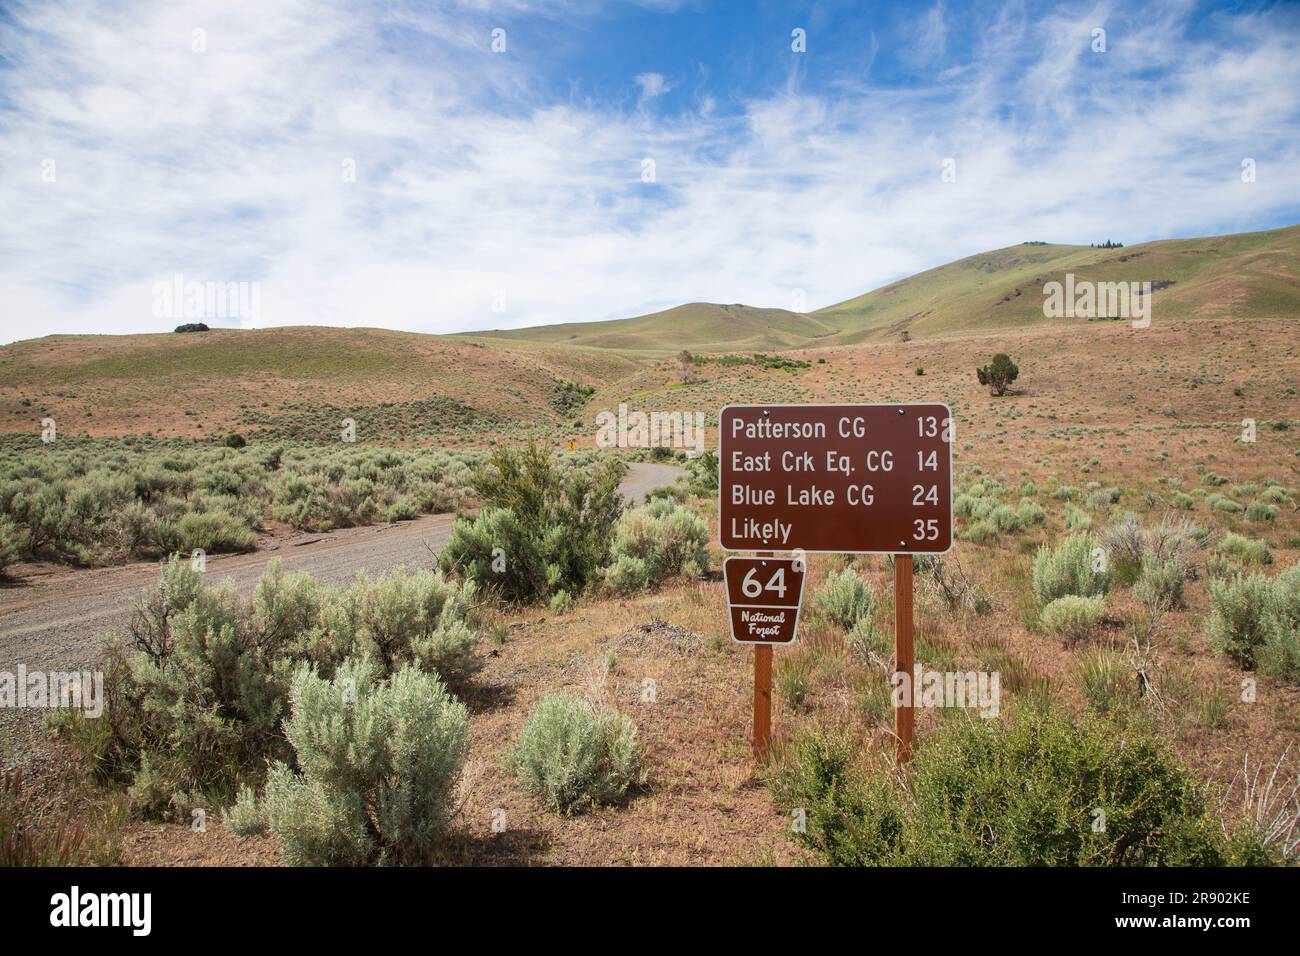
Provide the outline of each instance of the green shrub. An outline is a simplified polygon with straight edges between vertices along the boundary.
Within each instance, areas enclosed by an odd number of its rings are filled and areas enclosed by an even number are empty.
[[[917,749],[907,783],[884,766],[871,772],[857,766],[849,741],[815,732],[801,733],[772,778],[778,802],[805,810],[807,827],[793,836],[826,864],[856,866],[1069,866],[1204,865],[1269,861],[1258,845],[1230,844],[1193,776],[1175,765],[1157,738],[1130,731],[1121,732],[1103,718],[1091,716],[1079,724],[1028,708],[1013,713],[1011,721],[956,720],[943,722]]]
[[[1088,533],[1076,533],[1070,535],[1054,547],[1046,544],[1040,546],[1035,556],[1032,569],[1032,590],[1042,608],[1064,595],[1073,595],[1087,597],[1106,593],[1109,587],[1109,575],[1095,553],[1097,547],[1095,539]]]
[[[997,537],[998,528],[990,519],[980,519],[972,522],[959,535],[960,539],[966,541],[974,543],[983,543]]]
[[[853,630],[858,621],[873,615],[875,604],[874,595],[865,581],[849,567],[837,574],[831,574],[814,596],[814,607],[822,615],[835,624],[847,631]]]
[[[532,444],[522,450],[498,449],[474,478],[474,489],[485,505],[476,517],[458,516],[440,559],[443,569],[453,570],[500,595],[505,601],[531,603],[547,599],[560,589],[579,596],[609,565],[610,546],[623,506],[617,489],[626,465],[609,458],[596,467],[561,467],[551,455]]]
[[[573,599],[567,591],[561,590],[553,595],[549,603],[549,607],[552,613],[559,614],[564,614],[571,610],[574,603]]]
[[[1195,498],[1188,494],[1178,491],[1173,494],[1171,499],[1173,507],[1182,510],[1192,510],[1195,506]]]
[[[159,589],[140,604],[133,615],[127,670],[112,679],[125,699],[118,718],[135,722],[121,726],[110,750],[135,750],[135,756],[102,754],[114,764],[135,763],[130,790],[133,805],[151,815],[184,815],[190,806],[227,805],[240,784],[258,777],[264,757],[277,751],[279,723],[284,711],[284,686],[276,675],[272,649],[261,644],[246,615],[241,614],[232,585],[206,589],[198,572],[174,557],[165,567]]]
[[[628,594],[649,589],[652,583],[651,572],[645,561],[627,554],[623,554],[617,557],[611,565],[605,569],[604,580],[605,586],[615,593]]]
[[[1295,682],[1300,679],[1300,563],[1271,580],[1253,574],[1246,579],[1236,578],[1228,583],[1209,583],[1213,610],[1206,624],[1212,644],[1246,667],[1256,666],[1260,672]]]
[[[645,589],[682,573],[697,577],[708,569],[709,526],[689,508],[670,500],[661,499],[625,513],[619,520],[610,552],[614,564],[605,572],[605,584],[616,592],[628,593]]]
[[[716,451],[709,449],[698,456],[688,459],[685,466],[687,473],[683,479],[690,494],[697,497],[709,497],[716,496],[718,489],[718,473],[719,463]]]
[[[21,533],[17,525],[8,516],[0,515],[0,576],[4,575],[6,568],[19,560],[22,554]]]
[[[239,837],[263,835],[268,829],[264,809],[257,803],[255,791],[250,786],[244,785],[238,791],[235,804],[223,815],[223,822],[229,831]]]
[[[370,663],[349,658],[329,682],[304,667],[294,676],[291,693],[292,714],[284,731],[296,754],[301,774],[278,762],[269,772],[262,810],[267,826],[282,839],[285,861],[291,865],[428,864],[434,840],[443,832],[453,812],[452,795],[468,745],[467,709],[448,693],[438,677],[407,665],[384,684]]]
[[[676,484],[656,488],[647,493],[645,497],[645,502],[651,502],[661,499],[667,499],[679,503],[685,503],[690,496],[685,484]]]
[[[165,567],[158,588],[138,603],[126,637],[110,638],[104,649],[105,715],[97,721],[66,720],[67,734],[100,780],[126,783],[135,809],[148,816],[183,816],[187,807],[229,806],[243,788],[260,786],[269,760],[289,758],[280,724],[288,709],[289,677],[304,664],[326,679],[349,657],[366,657],[380,679],[405,666],[415,666],[449,680],[460,680],[479,666],[471,652],[476,636],[467,619],[475,597],[472,584],[458,585],[429,570],[408,575],[401,567],[373,581],[362,574],[350,587],[324,586],[305,574],[287,574],[273,561],[259,581],[251,603],[239,603],[232,586],[206,587],[190,565],[174,557]]]
[[[1216,493],[1208,496],[1206,500],[1211,510],[1227,513],[1239,513],[1243,511],[1243,506],[1234,500],[1223,495]]]
[[[999,532],[1017,532],[1023,529],[1024,523],[1017,510],[1007,505],[998,505],[990,514],[988,519]]]
[[[1185,608],[1184,590],[1185,574],[1183,565],[1174,557],[1161,562],[1148,554],[1142,561],[1141,572],[1134,589],[1136,597],[1150,608]]]
[[[461,682],[481,664],[472,653],[477,637],[466,619],[477,592],[473,581],[458,585],[438,572],[420,571],[409,574],[401,566],[372,581],[362,572],[344,599],[348,624],[339,623],[335,629],[342,632],[355,623],[347,653],[363,653],[382,665],[384,677],[409,662],[440,675],[444,681],[455,684]]]
[[[1004,395],[1011,384],[1017,379],[1019,372],[1018,367],[1006,353],[999,353],[994,355],[989,365],[977,367],[977,378],[980,384],[989,387],[991,394],[998,396]]]
[[[410,495],[402,495],[384,509],[382,518],[389,523],[411,520],[418,516],[421,510],[418,501]]]
[[[192,511],[181,518],[177,526],[177,549],[188,553],[198,548],[208,553],[253,551],[256,545],[256,532],[233,515],[221,512],[196,513]]]
[[[525,788],[539,796],[547,809],[568,814],[587,805],[607,804],[620,799],[630,787],[641,780],[640,753],[635,724],[625,715],[600,710],[586,700],[568,693],[548,693],[540,702],[527,719],[509,759],[510,765]]]
[[[1225,556],[1218,554],[1214,554],[1207,559],[1207,576],[1213,580],[1227,580],[1237,574],[1241,573],[1242,569],[1240,565]]]
[[[1207,583],[1207,592],[1211,600],[1212,610],[1205,623],[1207,638],[1213,647],[1247,669],[1255,668],[1257,652],[1270,635],[1270,623],[1275,611],[1275,600],[1273,584],[1265,575],[1253,574],[1246,578],[1239,574],[1227,581],[1211,580]]]
[[[1281,678],[1293,683],[1300,682],[1300,630],[1294,622],[1290,627],[1276,626],[1276,630],[1271,629],[1265,642],[1258,652],[1258,668],[1260,672]]]
[[[1022,498],[1017,509],[1021,524],[1027,527],[1045,524],[1046,519],[1046,513],[1043,508],[1034,501],[1028,498]]]
[[[1259,564],[1264,565],[1273,563],[1273,556],[1266,542],[1251,539],[1231,532],[1224,535],[1218,543],[1218,551],[1222,554],[1236,559],[1243,564]]]
[[[7,515],[23,533],[28,554],[47,560],[89,564],[113,563],[127,556],[160,556],[178,549],[239,550],[247,548],[254,532],[268,515],[298,527],[321,530],[430,510],[452,510],[464,495],[470,472],[468,463],[480,459],[482,452],[353,448],[343,450],[284,446],[228,447],[225,441],[66,439],[31,456],[23,437],[0,437],[0,515]]]
[[[1092,519],[1085,511],[1073,505],[1067,505],[1064,512],[1066,529],[1073,531],[1088,531],[1092,526]]]
[[[1300,562],[1273,578],[1274,602],[1274,609],[1282,622],[1293,626],[1300,625]]]
[[[1261,501],[1254,501],[1246,509],[1246,517],[1250,520],[1260,522],[1275,522],[1280,510],[1274,505],[1267,504]]]
[[[259,645],[276,657],[288,655],[310,657],[323,636],[319,631],[324,617],[324,610],[330,599],[330,590],[318,584],[315,578],[305,573],[287,573],[279,559],[272,559],[253,590],[252,623],[259,636]],[[339,652],[338,659],[342,659],[344,652]]]
[[[553,386],[553,392],[551,403],[555,410],[564,415],[580,410],[593,395],[595,391],[594,387],[561,379],[556,379]]]
[[[1104,598],[1100,596],[1087,597],[1073,594],[1068,594],[1050,601],[1043,609],[1041,615],[1042,626],[1048,632],[1061,637],[1069,644],[1073,644],[1087,635],[1101,620],[1104,614]]]
[[[1112,503],[1110,495],[1107,491],[1099,489],[1088,494],[1085,499],[1085,504],[1088,508],[1095,509],[1105,507]]]

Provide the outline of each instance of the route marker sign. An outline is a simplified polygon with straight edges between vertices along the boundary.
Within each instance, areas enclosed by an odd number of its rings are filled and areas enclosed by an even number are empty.
[[[749,644],[788,645],[795,642],[805,574],[804,561],[793,558],[733,557],[725,558],[723,566],[733,641]]]
[[[766,752],[770,738],[771,658],[774,643],[793,643],[803,582],[803,558],[777,559],[771,551],[893,553],[895,578],[895,671],[911,673],[914,661],[913,554],[944,554],[952,548],[952,463],[953,421],[950,407],[939,403],[828,405],[730,405],[719,413],[719,536],[724,551],[759,551],[759,558],[727,558],[724,567],[733,640],[754,644],[753,747],[760,759]],[[767,605],[780,621],[759,621],[737,598],[748,599],[751,612],[774,595],[763,575],[787,564],[801,567],[792,611],[785,594]],[[911,757],[914,721],[911,703],[895,708],[896,761],[900,766]]]
[[[952,547],[952,415],[946,404],[890,404],[838,405],[733,405],[722,408],[719,418],[720,544],[725,551],[767,550],[854,553],[945,554]]]

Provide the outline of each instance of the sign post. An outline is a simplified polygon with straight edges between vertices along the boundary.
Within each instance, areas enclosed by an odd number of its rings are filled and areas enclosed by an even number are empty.
[[[910,683],[914,666],[912,554],[944,554],[952,547],[952,414],[946,404],[738,405],[724,407],[719,414],[719,537],[726,551],[785,551],[893,554],[895,568],[895,672]],[[770,736],[771,642],[755,642],[754,750],[762,753]],[[913,733],[913,694],[896,711],[897,760],[900,765],[911,757]]]
[[[796,637],[805,573],[804,561],[791,558],[778,558],[765,551],[756,557],[729,557],[724,562],[724,575],[731,632],[734,642],[754,644],[754,683],[752,743],[755,754],[760,759],[766,754],[770,740],[771,715],[772,647],[777,644],[792,644]]]
[[[761,760],[765,757],[770,743],[771,725],[772,646],[768,644],[759,644],[754,647],[754,684],[752,746],[756,757]]]
[[[910,691],[895,711],[896,763],[899,767],[910,760],[914,733],[914,713],[913,706],[916,689],[912,684],[914,672],[914,640],[913,587],[913,560],[911,554],[897,554],[894,559],[895,593],[895,672],[907,675]]]

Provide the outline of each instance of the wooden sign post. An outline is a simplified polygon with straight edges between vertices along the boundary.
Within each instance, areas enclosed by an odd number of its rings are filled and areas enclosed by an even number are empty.
[[[945,404],[741,405],[723,407],[719,415],[719,535],[724,551],[785,551],[894,554],[895,566],[895,673],[907,681],[910,692],[896,711],[897,762],[901,765],[911,757],[914,721],[913,554],[944,554],[952,547],[952,414]],[[754,748],[763,754],[770,738],[771,641],[754,641]]]
[[[754,644],[753,750],[760,759],[767,753],[771,732],[772,646],[792,644],[796,637],[805,573],[804,563],[801,559],[777,558],[769,552],[761,552],[755,557],[728,557],[723,566],[732,639],[736,642]]]
[[[894,561],[895,593],[895,673],[906,674],[910,685],[914,671],[913,557],[909,554],[896,554]],[[895,711],[896,764],[900,766],[911,758],[914,729],[914,703],[915,687],[911,687],[911,691]]]
[[[754,687],[753,704],[752,747],[756,757],[761,760],[765,757],[770,744],[771,728],[772,645],[761,644],[754,647]]]

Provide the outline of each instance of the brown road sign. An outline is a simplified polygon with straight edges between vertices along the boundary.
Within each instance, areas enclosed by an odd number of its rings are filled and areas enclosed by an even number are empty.
[[[724,574],[733,641],[749,644],[792,644],[795,639],[805,575],[804,561],[792,558],[728,557],[724,562]]]
[[[719,529],[722,549],[733,551],[785,551],[910,554],[947,552],[952,547],[952,414],[947,405],[929,404],[786,405],[733,405],[722,408],[719,419]]]

